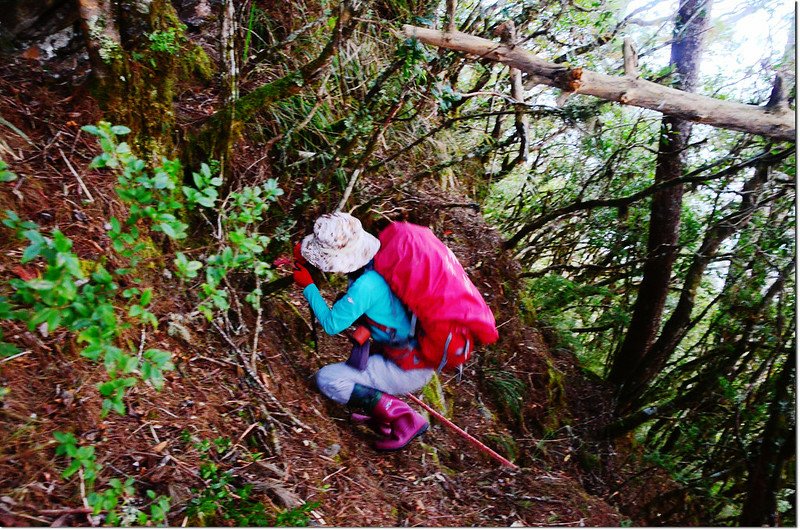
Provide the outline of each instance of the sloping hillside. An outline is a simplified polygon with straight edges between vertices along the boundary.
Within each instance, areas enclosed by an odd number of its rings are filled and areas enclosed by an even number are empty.
[[[124,340],[173,352],[175,369],[166,373],[162,391],[139,384],[125,398],[127,413],[101,418],[101,397],[94,386],[102,380],[103,368],[77,355],[74,337],[64,331],[28,330],[23,322],[3,322],[5,339],[24,348],[21,355],[1,361],[1,384],[8,389],[0,409],[3,446],[0,461],[0,516],[4,525],[86,525],[85,482],[77,474],[62,478],[68,460],[56,454],[54,431],[73,432],[80,445],[93,445],[101,467],[96,484],[132,477],[134,490],[127,503],[144,508],[147,489],[170,497],[169,524],[198,524],[187,512],[187,503],[214,481],[199,475],[204,461],[215,461],[221,470],[232,472],[234,485],[252,484],[254,498],[281,511],[314,502],[309,523],[339,526],[453,526],[562,525],[617,526],[622,519],[617,510],[582,488],[582,470],[572,464],[572,439],[561,426],[569,423],[567,378],[574,370],[568,359],[553,359],[539,332],[527,321],[516,297],[515,263],[500,249],[499,238],[466,198],[428,188],[395,193],[391,217],[429,225],[454,251],[495,310],[501,341],[475,356],[460,381],[447,373],[441,377],[442,400],[431,385],[425,398],[463,428],[520,465],[520,470],[505,469],[435,421],[422,441],[397,454],[378,454],[369,446],[372,432],[349,424],[347,412],[316,393],[312,377],[317,368],[346,356],[347,339],[313,334],[307,306],[293,286],[276,292],[264,301],[256,373],[246,371],[237,337],[222,337],[193,308],[191,297],[169,273],[172,249],[165,245],[142,265],[143,284],[158,293],[155,308],[158,330],[128,330]],[[57,227],[74,242],[74,252],[89,264],[109,257],[106,218],[125,207],[113,195],[114,175],[86,167],[99,148],[77,125],[95,122],[100,114],[91,99],[42,69],[37,62],[21,60],[2,69],[0,113],[9,124],[3,134],[6,156],[19,179],[1,186],[2,207],[38,223],[44,233]],[[25,244],[4,227],[0,271],[6,296],[10,278],[30,278],[41,272],[41,262],[19,263]],[[505,375],[524,382],[524,394],[502,385]],[[246,311],[242,325],[254,327],[256,315]],[[323,291],[332,299],[336,285],[324,284]],[[231,520],[219,514],[218,525]]]

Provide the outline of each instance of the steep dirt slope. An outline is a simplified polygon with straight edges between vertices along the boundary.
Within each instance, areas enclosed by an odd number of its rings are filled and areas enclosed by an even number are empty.
[[[45,336],[18,323],[1,322],[7,340],[20,344],[26,354],[0,364],[0,385],[11,389],[0,406],[0,525],[88,525],[79,477],[61,478],[67,460],[55,455],[54,431],[72,431],[82,444],[94,444],[102,469],[98,486],[113,478],[135,477],[136,502],[146,506],[145,490],[171,496],[170,525],[187,524],[186,504],[205,483],[199,476],[204,440],[229,439],[230,447],[212,457],[221,468],[233,472],[235,484],[252,484],[255,496],[278,509],[297,507],[304,502],[320,502],[310,514],[311,523],[338,526],[490,526],[529,525],[619,526],[621,515],[600,498],[587,493],[580,480],[585,470],[574,462],[573,440],[561,427],[571,421],[565,404],[567,375],[575,373],[571,358],[552,358],[539,332],[522,318],[515,281],[518,266],[500,250],[499,236],[463,198],[429,188],[392,193],[389,182],[380,185],[389,198],[364,217],[374,231],[389,217],[427,224],[452,248],[495,311],[502,339],[474,357],[460,381],[446,373],[442,378],[444,401],[438,404],[453,421],[521,465],[517,472],[503,468],[435,421],[422,441],[397,454],[378,454],[369,447],[372,432],[349,424],[347,411],[317,394],[311,377],[320,366],[343,359],[349,347],[346,338],[319,336],[315,345],[306,304],[294,287],[277,293],[265,302],[257,374],[248,373],[232,347],[201,319],[188,319],[195,301],[164,273],[172,258],[155,256],[146,262],[142,276],[156,291],[158,331],[130,332],[125,339],[174,352],[176,369],[168,374],[162,392],[140,385],[129,392],[126,416],[100,417],[101,399],[95,387],[104,369],[78,356],[74,338],[61,331]],[[38,62],[0,66],[0,115],[14,127],[2,127],[3,157],[21,179],[0,185],[0,208],[13,210],[47,230],[58,227],[74,240],[80,258],[96,262],[109,253],[105,221],[124,208],[113,196],[114,179],[109,173],[86,170],[98,148],[78,127],[98,120],[101,114],[87,95],[40,69]],[[18,266],[23,244],[3,228],[0,243],[0,295],[9,295],[8,279],[37,273],[37,264]],[[495,383],[505,374],[525,383],[521,403],[509,403]],[[77,173],[95,200],[87,204]],[[330,300],[340,285],[322,284]]]

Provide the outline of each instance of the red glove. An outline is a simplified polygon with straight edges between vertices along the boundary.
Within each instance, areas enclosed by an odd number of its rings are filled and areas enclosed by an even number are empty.
[[[298,242],[294,247],[293,251],[295,263],[301,265],[305,265],[307,262],[306,258],[301,254],[301,242]]]
[[[295,263],[293,274],[294,281],[303,289],[314,282],[308,270],[302,265],[298,263]]]

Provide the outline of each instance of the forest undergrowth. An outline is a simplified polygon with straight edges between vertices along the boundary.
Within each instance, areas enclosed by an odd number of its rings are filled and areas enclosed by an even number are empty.
[[[104,380],[104,368],[77,354],[76,344],[65,329],[51,334],[22,322],[4,323],[4,339],[22,346],[20,354],[2,361],[4,451],[0,463],[3,525],[85,525],[103,520],[108,524],[326,524],[338,526],[452,526],[525,524],[615,526],[628,518],[601,497],[616,490],[606,471],[595,467],[575,430],[590,422],[605,389],[587,382],[570,355],[552,356],[541,334],[524,317],[515,294],[515,264],[500,252],[500,239],[464,196],[430,188],[398,195],[392,202],[394,217],[428,225],[452,248],[495,310],[502,340],[475,357],[460,381],[443,374],[440,399],[429,400],[456,423],[522,466],[520,471],[505,470],[436,422],[420,443],[396,455],[379,455],[368,446],[372,434],[351,428],[344,410],[326,402],[315,390],[311,376],[321,365],[341,360],[348,347],[346,338],[313,336],[309,313],[299,293],[289,287],[265,299],[257,372],[263,388],[249,378],[232,349],[196,311],[174,273],[174,251],[165,235],[156,233],[141,263],[139,288],[154,292],[149,309],[158,324],[130,327],[120,338],[134,349],[155,348],[172,353],[174,369],[163,372],[163,389],[140,383],[125,393],[125,414],[103,414],[103,397],[95,387]],[[2,210],[13,210],[22,219],[35,221],[44,234],[56,227],[74,243],[71,250],[85,268],[104,260],[113,244],[107,224],[110,214],[124,215],[126,207],[114,192],[115,180],[106,169],[85,170],[99,150],[96,140],[76,125],[98,121],[99,113],[88,98],[66,107],[59,100],[76,98],[66,84],[51,86],[46,74],[30,66],[25,76],[19,68],[3,71],[3,115],[19,123],[19,133],[6,136],[8,145],[25,162],[13,165],[20,179],[4,184]],[[25,246],[4,227],[2,277],[26,280],[41,272],[41,262],[20,263]],[[101,509],[102,519],[93,519],[86,495],[102,491],[112,500]],[[93,448],[89,458],[69,457],[64,432],[76,447]],[[592,408],[570,412],[566,405],[577,392]],[[243,312],[242,326],[254,327],[256,316],[252,309]],[[524,396],[513,383],[526,380]],[[641,491],[631,491],[630,499],[642,500]],[[66,163],[80,169],[80,182]]]
[[[691,452],[717,433],[700,428],[715,417],[738,420],[731,404],[745,403],[754,448],[759,428],[792,391],[758,402],[736,378],[716,377],[711,397],[698,391],[698,416],[675,422],[668,411],[659,419],[662,431],[620,427],[652,408],[644,400],[621,412],[620,387],[603,375],[630,319],[635,271],[643,261],[646,233],[625,228],[647,226],[647,209],[635,202],[652,188],[631,169],[651,163],[657,144],[652,115],[631,115],[588,102],[526,104],[518,83],[512,98],[498,92],[515,69],[497,68],[399,38],[398,21],[431,24],[432,2],[296,2],[282,6],[252,0],[239,7],[193,2],[153,2],[158,17],[132,21],[148,25],[147,39],[124,34],[113,54],[77,31],[67,47],[54,54],[34,46],[9,53],[0,71],[0,526],[689,526],[736,520],[746,454],[715,483],[717,468],[683,474],[687,457],[654,450],[650,438]],[[291,244],[310,231],[316,217],[339,207],[353,212],[374,235],[395,219],[426,225],[452,249],[495,314],[500,340],[479,350],[461,374],[442,373],[419,393],[420,398],[519,467],[507,469],[431,417],[429,432],[400,453],[382,454],[371,449],[372,431],[351,424],[348,411],[322,397],[312,379],[319,367],[346,359],[351,342],[319,331],[291,275]],[[565,11],[565,3],[548,4],[539,20],[524,10],[479,8],[457,12],[462,28],[513,40],[515,29],[501,18],[542,22],[541,34],[615,35],[624,25],[601,7]],[[697,142],[735,146],[720,174],[788,160],[791,148],[726,135]],[[730,193],[720,184],[709,219],[685,207],[677,270],[686,276],[706,222],[721,243],[728,235],[716,207]],[[753,258],[753,277],[782,289],[787,247],[779,229],[759,257],[774,251],[770,272]],[[737,367],[737,374],[771,383],[791,374],[790,364],[768,359],[763,368]],[[769,221],[791,222],[791,196],[777,171]],[[594,193],[623,197],[593,217],[576,215]],[[344,279],[313,272],[328,301],[345,288]],[[778,320],[777,340],[766,330],[760,348],[782,353],[789,333]],[[642,398],[673,405],[675,391],[658,380]],[[778,487],[782,514],[790,513],[791,481]],[[683,360],[667,364],[692,385]],[[749,328],[724,335],[748,345]],[[98,82],[98,56],[113,75]],[[737,448],[720,443],[722,457]],[[792,465],[789,455],[771,469]],[[573,265],[575,256],[598,262]],[[734,316],[753,321],[746,308]],[[593,37],[589,51],[606,43]]]

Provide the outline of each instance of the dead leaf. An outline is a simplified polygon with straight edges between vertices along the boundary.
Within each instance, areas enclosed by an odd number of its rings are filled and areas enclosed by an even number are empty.
[[[33,45],[23,51],[21,55],[26,59],[34,60],[40,58],[40,50],[37,45]]]
[[[37,277],[38,275],[36,272],[21,266],[17,266],[12,269],[12,272],[18,276],[21,280],[28,281]]]
[[[151,448],[152,451],[158,453],[162,452],[167,446],[167,441],[162,441]]]

